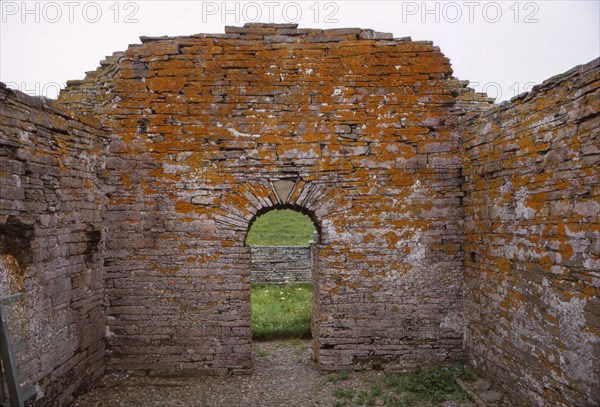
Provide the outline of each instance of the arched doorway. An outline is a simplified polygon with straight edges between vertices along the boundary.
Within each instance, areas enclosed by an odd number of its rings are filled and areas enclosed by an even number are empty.
[[[315,260],[320,227],[310,212],[290,205],[267,208],[255,215],[249,225],[245,241],[250,250],[251,272],[251,312],[252,340],[257,341],[284,339],[296,339],[305,340],[312,339],[313,311],[316,295],[313,295],[316,281]]]

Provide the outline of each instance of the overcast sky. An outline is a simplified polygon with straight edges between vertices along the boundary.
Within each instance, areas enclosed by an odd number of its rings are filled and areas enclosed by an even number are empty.
[[[225,25],[242,25],[247,22],[298,23],[300,27],[319,28],[361,27],[392,33],[397,37],[409,36],[416,40],[432,40],[451,61],[456,77],[470,80],[473,87],[501,100],[507,100],[550,77],[600,56],[600,0],[538,1],[313,1],[151,1],[0,1],[0,81],[28,93],[54,97],[68,79],[82,79],[87,71],[94,70],[105,56],[126,49],[129,44],[139,43],[139,36],[184,35],[199,33],[223,33]]]

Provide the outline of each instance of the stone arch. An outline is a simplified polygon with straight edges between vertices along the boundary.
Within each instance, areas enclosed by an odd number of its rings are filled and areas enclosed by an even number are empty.
[[[268,213],[274,210],[283,210],[287,209],[295,211],[307,216],[311,221],[315,229],[317,238],[317,243],[321,243],[321,226],[319,221],[313,212],[301,206],[296,205],[288,203],[286,204],[277,204],[270,207],[265,207],[259,210],[250,221],[244,240],[244,242],[247,242],[248,235],[254,223],[259,217]]]
[[[291,209],[307,215],[311,220],[314,225],[319,237],[319,243],[326,240],[321,237],[323,233],[323,218],[327,218],[332,212],[326,210],[333,208],[329,205],[326,205],[326,197],[335,195],[333,188],[322,183],[305,182],[300,179],[295,181],[285,180],[278,180],[269,182],[270,189],[262,190],[254,188],[251,193],[257,192],[268,193],[268,195],[258,196],[254,195],[247,197],[249,201],[259,202],[259,205],[255,206],[251,217],[248,221],[248,225],[247,232],[258,217],[274,209]],[[290,188],[285,189],[278,189],[277,183],[285,182]],[[282,199],[283,192],[287,193]],[[329,235],[327,239],[332,239]]]
[[[246,288],[249,293],[250,259],[249,248],[246,244],[247,233],[255,220],[261,215],[275,209],[293,209],[309,216],[317,231],[318,239],[315,249],[312,274],[313,278],[313,321],[311,330],[313,334],[313,356],[318,362],[320,358],[320,350],[328,348],[320,345],[321,302],[327,294],[320,290],[321,284],[320,265],[324,260],[322,252],[330,246],[336,239],[336,230],[331,226],[335,217],[340,215],[340,209],[348,208],[351,204],[345,205],[338,204],[347,200],[343,188],[336,188],[335,183],[305,181],[300,177],[283,180],[288,182],[289,188],[283,190],[278,182],[283,181],[275,176],[274,181],[269,179],[268,173],[256,173],[256,181],[239,183],[228,194],[224,195],[221,201],[230,214],[240,215],[245,213],[244,221],[240,223],[237,216],[229,219],[229,227],[236,232],[236,245],[241,244],[236,250],[244,254],[235,258],[239,262],[238,266],[242,271],[241,277],[247,284]],[[247,301],[241,305],[242,309],[241,315],[249,321],[250,317],[250,305],[249,296],[245,296]],[[251,334],[248,330],[245,335],[245,341],[251,342]],[[248,352],[247,360],[251,361],[251,356]],[[283,191],[289,191],[284,196]],[[327,252],[333,253],[332,249]]]

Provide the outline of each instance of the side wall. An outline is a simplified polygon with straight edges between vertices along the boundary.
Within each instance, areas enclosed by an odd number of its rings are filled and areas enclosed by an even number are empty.
[[[470,120],[464,124],[465,223],[466,281],[464,309],[468,320],[465,343],[469,359],[480,370],[494,378],[522,405],[567,405],[590,406],[600,403],[599,329],[600,325],[600,182],[599,59],[550,79],[533,91]]]
[[[312,283],[313,253],[314,247],[310,246],[250,246],[251,260],[251,281],[254,283],[281,284],[289,282],[294,283]]]
[[[16,361],[20,371],[20,379],[26,386],[35,385],[39,404],[63,403],[68,401],[73,392],[100,376],[104,370],[104,334],[106,325],[103,301],[103,240],[101,227],[102,213],[105,204],[98,177],[103,165],[104,139],[98,123],[86,117],[76,117],[42,101],[8,89],[0,82],[0,297],[23,292],[23,299],[5,308],[12,341],[26,340],[26,347],[16,353]]]

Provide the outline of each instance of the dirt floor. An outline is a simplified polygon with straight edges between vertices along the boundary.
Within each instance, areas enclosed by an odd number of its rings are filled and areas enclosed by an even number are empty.
[[[310,341],[295,341],[256,342],[253,347],[254,367],[252,376],[185,378],[173,379],[129,376],[125,375],[107,375],[88,392],[75,400],[72,406],[84,407],[151,406],[196,406],[225,407],[326,406],[333,407],[371,405],[380,406],[393,404],[385,401],[385,393],[376,398],[372,393],[373,385],[381,381],[383,372],[354,372],[346,374],[324,374],[318,370],[310,355]],[[446,407],[472,407],[471,402],[461,402],[447,401],[438,405]]]

